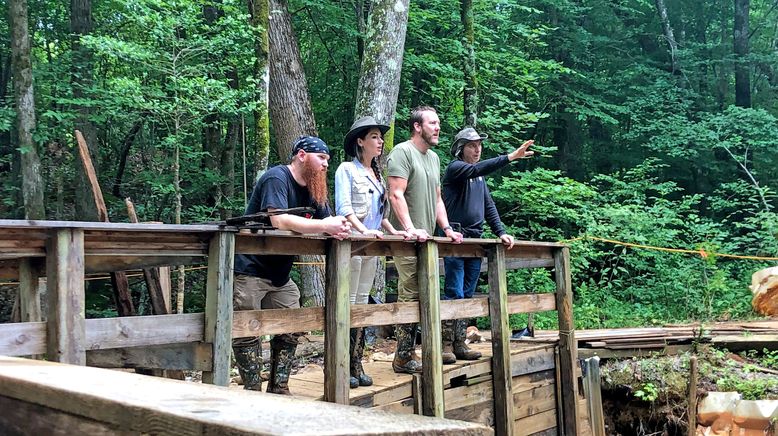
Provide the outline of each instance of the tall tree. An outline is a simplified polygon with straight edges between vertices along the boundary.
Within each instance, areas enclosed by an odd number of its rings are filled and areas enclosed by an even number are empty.
[[[735,77],[735,105],[742,107],[751,107],[750,72],[750,66],[748,61],[749,49],[749,24],[750,0],[735,0],[734,27],[734,31]]]
[[[272,120],[276,139],[276,148],[281,161],[287,161],[290,157],[292,144],[297,137],[304,135],[317,135],[316,127],[296,36],[292,27],[291,19],[286,0],[270,0],[269,41],[270,74],[269,93],[270,116]],[[301,293],[304,305],[323,306],[325,302],[324,295],[324,284],[325,272],[323,264],[324,256],[299,256],[302,264],[300,269],[302,281]]]
[[[85,103],[88,91],[92,84],[92,57],[90,49],[82,45],[81,40],[83,36],[91,34],[93,28],[91,0],[71,0],[70,7],[71,55],[72,60],[71,73],[72,95],[76,112],[75,129],[80,130],[84,136],[89,149],[89,154],[95,168],[99,172],[99,159],[97,131],[90,118],[91,114],[91,107]],[[77,168],[75,176],[76,218],[80,220],[89,221],[98,219],[98,212],[82,162],[78,155],[77,147],[72,147]]]
[[[254,138],[257,156],[256,161],[257,172],[262,173],[267,169],[270,143],[270,130],[268,110],[269,76],[269,7],[268,0],[247,0],[251,19],[250,25],[254,28],[254,47],[255,53],[254,76],[254,99],[256,106],[254,113],[255,127]],[[250,187],[244,187],[247,191]]]
[[[22,190],[25,219],[45,219],[45,212],[43,200],[44,188],[41,163],[37,147],[32,135],[36,125],[30,41],[28,29],[28,9],[26,0],[9,0],[9,20],[11,31],[11,48],[14,91],[17,119],[18,148],[21,156]]]
[[[474,46],[475,42],[473,23],[473,7],[472,0],[461,0],[460,4],[461,8],[461,20],[463,28],[464,37],[463,46],[465,51],[464,55],[463,70],[465,83],[463,93],[464,121],[467,126],[477,127],[478,95],[478,89],[476,73],[475,50]]]
[[[664,0],[655,0],[655,6],[659,15],[665,39],[668,45],[671,62],[671,70],[673,74],[680,72],[678,60],[678,44],[676,40],[672,26],[670,22],[666,6]]]

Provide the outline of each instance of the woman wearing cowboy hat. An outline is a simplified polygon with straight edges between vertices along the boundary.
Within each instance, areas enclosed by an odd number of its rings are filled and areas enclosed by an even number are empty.
[[[373,117],[365,116],[355,121],[344,138],[344,149],[346,154],[354,158],[351,162],[344,162],[338,167],[335,177],[335,202],[337,214],[346,217],[351,224],[353,234],[371,235],[377,238],[383,238],[382,226],[389,234],[404,235],[405,232],[397,231],[386,218],[386,189],[380,169],[380,160],[383,150],[383,136],[390,127],[377,123]],[[351,258],[350,304],[367,304],[377,267],[377,256],[356,256]],[[351,329],[350,342],[350,388],[372,385],[372,379],[364,373],[362,362],[365,340],[363,328]]]

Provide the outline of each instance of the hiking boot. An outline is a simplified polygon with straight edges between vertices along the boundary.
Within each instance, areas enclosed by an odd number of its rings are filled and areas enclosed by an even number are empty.
[[[245,343],[233,343],[233,349],[238,370],[243,383],[243,388],[246,390],[261,391],[261,379],[260,374],[262,367],[262,362],[261,341],[257,338],[253,338],[256,340]]]
[[[295,337],[293,342],[290,341],[291,335],[276,335],[271,342],[271,350],[270,375],[266,392],[287,395],[291,395],[288,386],[288,382],[294,358],[297,345]],[[289,336],[289,338],[280,338],[284,336]]]
[[[417,324],[400,324],[395,326],[395,334],[397,341],[397,346],[394,359],[391,365],[395,373],[404,373],[413,374],[422,372],[422,364],[421,359],[415,354],[415,344],[416,328]]]
[[[457,356],[455,355],[453,347],[454,337],[455,320],[446,320],[441,323],[442,327],[441,331],[442,335],[442,353],[441,355],[443,364],[452,364],[456,362]]]
[[[481,352],[470,349],[465,342],[467,325],[465,319],[455,320],[454,331],[453,352],[457,359],[466,360],[476,360],[482,357]]]
[[[359,386],[371,386],[373,382],[372,378],[365,374],[362,363],[365,345],[365,333],[363,328],[355,328],[350,330],[350,387],[355,388]]]

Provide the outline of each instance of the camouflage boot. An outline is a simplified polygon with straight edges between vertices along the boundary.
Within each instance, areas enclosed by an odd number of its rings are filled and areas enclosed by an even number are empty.
[[[271,342],[271,366],[268,384],[266,392],[287,395],[291,395],[288,386],[288,382],[294,359],[297,345],[296,340],[292,343],[289,338],[283,339],[279,337],[288,335],[276,335]]]
[[[465,319],[459,319],[455,320],[454,333],[453,351],[457,359],[468,360],[476,360],[481,358],[482,354],[475,350],[470,349],[465,342],[467,326]]]
[[[455,324],[456,320],[445,320],[441,323],[442,327],[441,331],[442,335],[442,364],[451,364],[455,363],[458,356],[455,356],[453,348]]]
[[[372,378],[364,373],[362,362],[365,344],[365,338],[364,329],[360,328],[355,328],[350,330],[350,387],[355,388],[359,386],[371,386],[373,382]]]
[[[233,343],[233,349],[238,370],[245,390],[261,391],[261,379],[260,374],[262,366],[262,361],[261,342],[258,337],[251,341],[244,343]]]
[[[394,372],[399,373],[408,373],[410,374],[422,372],[422,364],[420,358],[416,355],[415,350],[416,324],[400,324],[395,326],[395,334],[397,341],[397,346],[394,359],[392,365]]]

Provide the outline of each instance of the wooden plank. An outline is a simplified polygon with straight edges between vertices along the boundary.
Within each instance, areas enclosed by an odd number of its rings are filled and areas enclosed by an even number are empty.
[[[351,241],[347,240],[340,241],[332,239],[328,241],[326,264],[326,277],[325,296],[327,303],[325,307],[325,356],[324,379],[324,397],[325,401],[341,404],[349,404],[349,343],[350,309],[349,293],[350,273]]]
[[[15,259],[3,260],[0,257],[0,280],[11,280],[18,279],[19,275],[19,259]]]
[[[438,247],[436,242],[429,241],[418,246],[418,269],[417,274],[419,291],[420,315],[420,322],[422,341],[422,404],[423,414],[429,416],[444,417],[443,381],[442,372],[442,345],[440,307],[440,289],[438,267]]]
[[[41,309],[41,295],[39,283],[39,272],[32,264],[32,260],[28,258],[19,260],[19,283],[20,313],[22,322],[39,322],[43,320]]]
[[[514,415],[516,419],[520,419],[535,415],[551,410],[555,410],[557,402],[556,395],[556,387],[552,385],[538,387],[514,394],[513,399]]]
[[[84,258],[84,232],[78,229],[54,229],[47,244],[47,288],[48,306],[47,329],[47,358],[52,361],[82,365],[86,363],[85,348],[85,319]]]
[[[404,414],[414,414],[414,406],[415,402],[414,398],[407,398],[402,400],[397,401],[383,405],[374,407],[374,409],[393,413]]]
[[[313,255],[322,255],[326,254],[325,239],[315,239],[306,235],[306,237],[301,236],[293,238],[285,236],[279,236],[267,234],[249,234],[239,233],[236,237],[236,254],[243,254],[284,255],[297,255],[303,253]]]
[[[232,298],[233,292],[234,234],[227,232],[219,232],[213,235],[210,245],[206,289],[206,301],[204,317],[204,340],[213,345],[212,362],[212,371],[203,371],[203,382],[215,384],[221,386],[228,386],[230,382],[229,372],[231,365],[230,358],[232,347],[232,337],[233,313]]]
[[[514,394],[544,386],[555,385],[556,376],[554,370],[546,370],[513,377],[512,385]]]
[[[222,230],[228,231],[230,228],[224,228],[218,225],[184,225],[162,224],[146,224],[114,223],[83,221],[28,220],[0,220],[0,229],[22,229],[23,231],[32,230],[67,229],[67,228],[84,230],[86,232],[93,231],[140,232],[140,233],[152,231],[179,233],[211,233]]]
[[[562,426],[561,430],[566,436],[578,435],[578,414],[576,404],[578,396],[578,383],[576,375],[577,357],[577,343],[575,337],[575,327],[573,317],[572,292],[569,248],[565,247],[554,252],[557,307],[559,322],[559,370],[561,389],[562,413]]]
[[[492,382],[488,381],[471,386],[463,386],[444,390],[445,398],[445,406],[447,411],[486,401],[492,401],[493,393]]]
[[[555,367],[554,352],[555,346],[550,346],[535,350],[530,352],[511,355],[510,360],[510,375],[514,377],[525,374],[552,369]],[[492,339],[494,342],[494,333]]]
[[[513,422],[513,410],[511,397],[512,387],[512,369],[510,349],[510,339],[511,331],[509,325],[507,302],[507,286],[505,264],[505,247],[499,244],[488,251],[489,286],[490,290],[489,304],[492,335],[492,367],[494,398],[494,422],[496,434],[507,435],[514,435]]]
[[[46,334],[47,322],[27,322],[25,323],[4,323],[0,324],[0,355],[17,356],[25,356],[42,354],[46,354],[47,341]]]
[[[158,266],[197,265],[202,264],[206,259],[206,254],[196,254],[176,252],[164,253],[151,252],[126,255],[119,255],[115,254],[103,255],[86,255],[86,273],[93,273],[130,270]]]
[[[86,353],[86,365],[106,368],[148,368],[178,370],[189,370],[212,371],[213,365],[213,353],[211,344],[203,343],[187,343],[183,344],[171,344],[143,347],[122,348],[101,350],[91,350]]]
[[[513,422],[513,431],[515,434],[528,435],[549,429],[555,427],[557,422],[556,414],[556,410],[552,409],[547,411],[519,419]]]
[[[89,350],[181,343],[203,341],[205,328],[204,317],[203,313],[144,316],[117,318],[86,319],[86,343]]]
[[[64,436],[72,434],[88,435],[92,436],[137,435],[137,433],[123,430],[117,426],[108,425],[95,421],[34,404],[6,397],[0,395],[0,410],[4,410],[0,417],[0,434],[7,435],[49,435]]]
[[[446,410],[445,418],[477,423],[492,427],[494,425],[493,412],[493,401],[489,400],[478,403],[474,403],[457,409]]]
[[[154,434],[224,434],[235,435],[258,434],[297,434],[303,426],[315,434],[319,430],[334,434],[359,434],[478,435],[491,435],[493,430],[480,425],[458,421],[435,419],[412,415],[399,415],[323,402],[313,404],[309,401],[256,392],[221,388],[209,385],[149,377],[123,372],[7,357],[0,357],[0,395],[35,404],[139,433]],[[256,411],[272,411],[271,420],[266,413]]]

